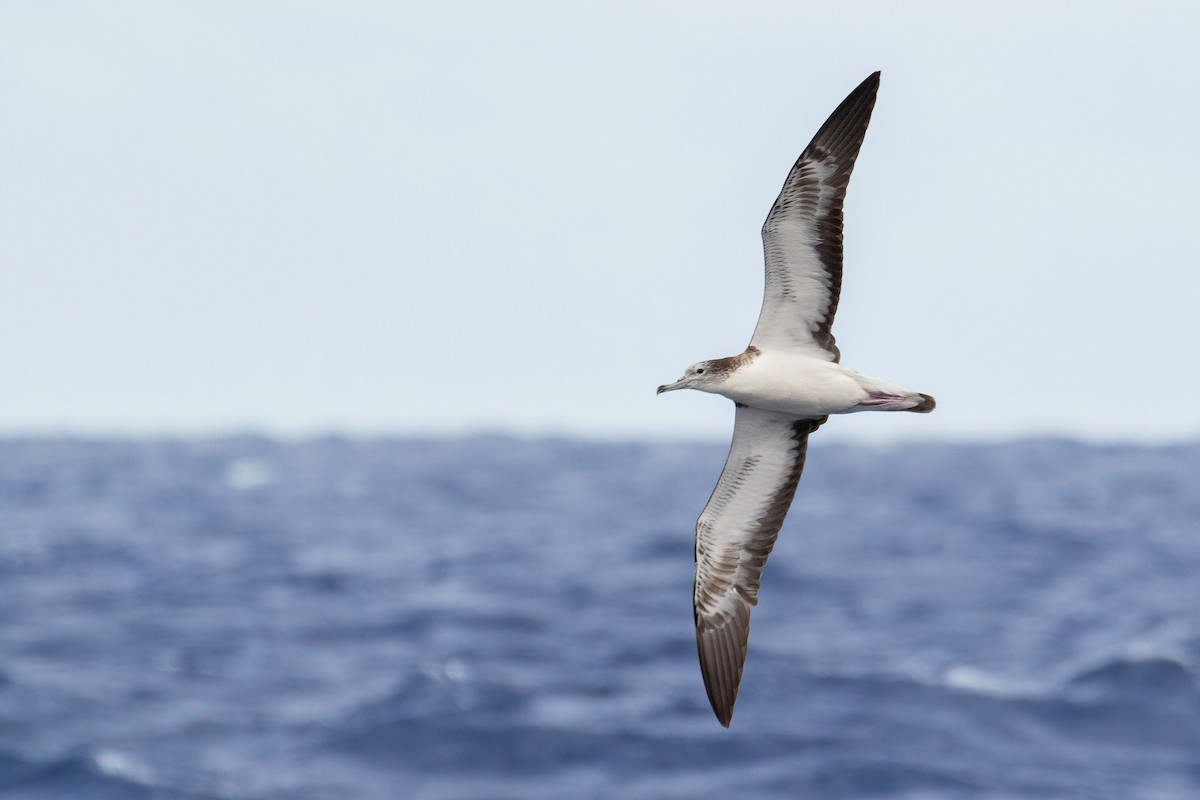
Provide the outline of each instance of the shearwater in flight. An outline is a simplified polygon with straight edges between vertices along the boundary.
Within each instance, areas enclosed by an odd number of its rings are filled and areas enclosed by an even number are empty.
[[[730,452],[715,488],[696,525],[694,611],[700,665],[709,700],[720,723],[730,725],[747,652],[751,606],[757,604],[761,574],[793,498],[804,465],[808,436],[832,415],[866,411],[933,411],[935,398],[843,368],[831,329],[839,298],[842,272],[842,201],[873,110],[880,76],[877,71],[861,83],[834,111],[793,166],[762,228],[765,254],[765,292],[758,322],[748,348],[739,355],[695,363],[678,381],[658,387],[658,393],[691,388],[724,396],[736,402],[735,423]]]

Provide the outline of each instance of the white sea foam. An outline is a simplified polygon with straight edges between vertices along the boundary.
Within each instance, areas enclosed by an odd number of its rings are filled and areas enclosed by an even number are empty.
[[[956,665],[946,669],[942,675],[942,684],[948,687],[958,689],[977,694],[1006,699],[1031,698],[1044,695],[1045,691],[1034,684],[998,675],[967,665]]]
[[[239,458],[229,463],[225,471],[224,480],[227,486],[234,489],[243,490],[259,488],[269,485],[275,481],[274,471],[263,461],[253,458]]]
[[[110,749],[99,749],[92,754],[91,759],[97,768],[104,774],[140,784],[149,785],[153,782],[153,774],[148,765],[138,761],[127,753]]]

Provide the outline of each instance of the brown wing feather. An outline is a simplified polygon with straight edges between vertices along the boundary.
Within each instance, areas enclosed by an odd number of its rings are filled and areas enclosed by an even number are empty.
[[[794,164],[763,226],[766,278],[763,306],[752,344],[814,344],[828,352],[835,362],[841,357],[831,330],[838,305],[842,278],[843,242],[843,203],[850,177],[872,114],[879,83],[878,71],[862,82],[832,113]]]
[[[751,605],[756,605],[761,574],[792,501],[805,463],[808,436],[827,418],[803,419],[741,406],[737,412],[733,442],[723,472],[697,524],[696,560],[697,564],[694,601],[697,642],[702,674],[709,700],[720,723],[729,727],[747,652]]]

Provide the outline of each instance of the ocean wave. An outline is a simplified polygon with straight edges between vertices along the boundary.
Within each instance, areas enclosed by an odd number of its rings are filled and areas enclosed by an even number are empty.
[[[1117,657],[1078,672],[1067,681],[1065,689],[1069,697],[1081,702],[1145,706],[1149,705],[1167,709],[1194,709],[1197,713],[1197,724],[1200,728],[1200,678],[1186,665],[1177,659],[1165,656]]]
[[[128,755],[109,750],[102,750],[89,754],[79,754],[41,761],[34,760],[0,752],[0,791],[6,797],[13,797],[22,800],[61,800],[65,798],[87,798],[91,800],[136,800],[156,798],[162,796],[144,778],[149,776]],[[175,796],[189,800],[197,796],[182,793]]]
[[[144,798],[249,800],[411,797],[424,800],[679,797],[1124,800],[1200,798],[1200,621],[1193,602],[1200,561],[1193,468],[1200,448],[1113,448],[1050,441],[984,445],[908,445],[874,449],[815,441],[799,496],[766,571],[734,726],[726,731],[712,717],[697,667],[691,616],[692,525],[724,458],[725,447],[595,443],[490,437],[432,440],[326,438],[293,443],[248,437],[213,440],[121,442],[0,441],[0,798],[19,800]]]

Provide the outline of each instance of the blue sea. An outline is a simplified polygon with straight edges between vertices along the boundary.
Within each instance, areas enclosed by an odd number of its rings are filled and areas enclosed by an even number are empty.
[[[879,447],[823,442],[817,434],[794,507],[766,570],[733,728],[723,730],[708,707],[697,664],[691,609],[692,526],[724,461],[724,445],[507,438],[393,439],[0,440],[0,798],[7,800],[195,800],[481,798],[812,798],[1195,800],[1200,797],[1200,444],[1148,447],[1037,440],[997,444],[908,444]]]

